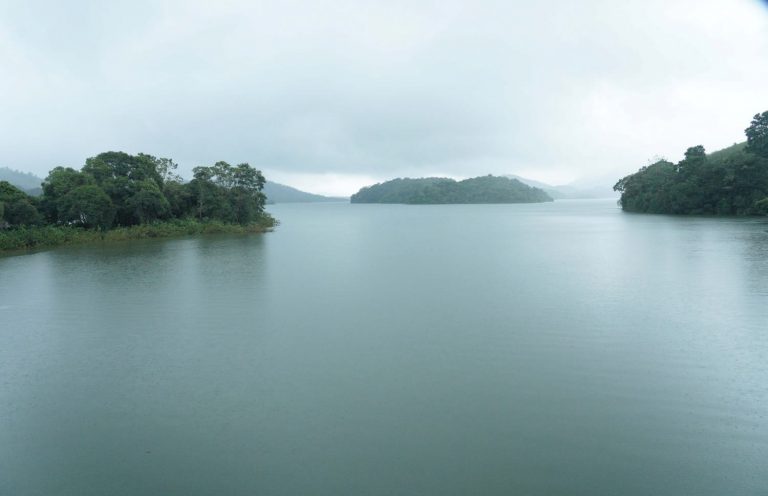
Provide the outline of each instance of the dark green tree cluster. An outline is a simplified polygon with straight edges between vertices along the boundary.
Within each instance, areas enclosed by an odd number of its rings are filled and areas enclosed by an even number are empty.
[[[193,180],[188,184],[189,197],[192,201],[192,210],[199,219],[212,218],[242,224],[251,222],[262,215],[266,197],[262,192],[265,183],[265,179],[262,174],[245,163],[233,166],[225,162],[217,162],[213,167],[197,167],[193,169]]]
[[[202,221],[218,221],[243,225],[259,221],[264,217],[265,196],[262,192],[265,180],[261,172],[245,163],[233,166],[225,162],[219,162],[212,166],[194,168],[194,180],[185,183],[176,173],[177,165],[172,160],[144,154],[132,155],[121,152],[107,152],[88,159],[80,171],[66,167],[55,167],[43,181],[41,197],[32,197],[6,182],[0,182],[0,227],[30,226],[43,224],[76,226],[106,230],[113,226],[131,226],[172,219],[195,218]]]
[[[687,149],[683,160],[676,164],[662,160],[642,168],[637,173],[621,178],[613,188],[621,194],[619,202],[624,210],[634,212],[674,214],[735,215],[763,215],[768,213],[768,111],[755,116],[746,131],[747,141],[708,155],[701,145]]]
[[[418,179],[400,178],[363,188],[351,197],[351,203],[394,203],[417,204],[468,204],[491,203],[532,203],[554,201],[547,193],[540,189],[528,186],[515,179],[488,175],[459,181],[446,178],[422,178]]]
[[[6,181],[0,181],[0,228],[5,228],[17,225],[33,225],[40,222],[42,218],[35,205],[36,200],[18,188]]]

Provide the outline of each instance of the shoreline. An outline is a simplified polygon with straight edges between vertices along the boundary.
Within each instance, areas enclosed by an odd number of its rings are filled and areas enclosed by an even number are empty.
[[[99,243],[112,243],[143,239],[168,238],[192,235],[221,234],[259,234],[271,231],[279,222],[268,214],[258,221],[246,225],[212,221],[200,221],[193,219],[173,220],[157,222],[126,227],[117,227],[103,232],[97,229],[89,229],[67,226],[39,226],[0,230],[0,256],[31,253],[38,250],[68,245]]]

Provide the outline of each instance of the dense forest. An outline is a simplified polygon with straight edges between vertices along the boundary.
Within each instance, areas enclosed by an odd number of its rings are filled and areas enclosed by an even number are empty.
[[[400,178],[363,188],[351,197],[351,203],[393,203],[416,204],[462,204],[485,203],[530,203],[554,201],[544,190],[526,185],[515,179],[488,175],[460,181],[446,178],[422,178],[418,179]]]
[[[275,221],[264,211],[265,197],[262,191],[265,181],[262,173],[246,163],[233,166],[225,162],[193,168],[193,180],[185,182],[176,173],[177,164],[166,158],[158,158],[145,154],[131,155],[121,152],[106,152],[87,159],[81,170],[65,167],[55,167],[42,182],[42,196],[31,196],[6,181],[0,181],[0,235],[8,246],[45,244],[45,239],[40,240],[35,228],[49,228],[46,235],[61,234],[50,227],[68,230],[94,230],[104,233],[114,228],[123,228],[177,221],[193,221],[198,224],[213,222],[227,225],[270,227]]]
[[[740,215],[768,215],[768,111],[755,115],[746,131],[747,141],[707,155],[703,146],[688,147],[683,160],[675,164],[663,159],[640,169],[637,173],[624,177],[613,188],[621,193],[620,204],[624,210],[634,212],[677,214]]]

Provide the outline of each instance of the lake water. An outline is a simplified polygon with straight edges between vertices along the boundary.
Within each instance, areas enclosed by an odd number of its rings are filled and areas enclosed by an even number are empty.
[[[272,233],[258,236],[216,236],[64,248],[27,255],[0,258],[0,494],[5,495],[634,495],[768,495],[768,220],[691,218],[625,214],[612,201],[560,201],[550,204],[417,206],[326,204],[275,205],[269,208],[283,223]]]

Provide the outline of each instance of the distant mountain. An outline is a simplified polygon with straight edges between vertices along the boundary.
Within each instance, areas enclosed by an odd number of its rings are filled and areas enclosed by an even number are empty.
[[[614,198],[619,195],[613,189],[615,182],[615,174],[605,175],[582,178],[563,186],[558,186],[558,188],[563,188],[566,192],[570,188],[573,194],[578,194],[580,198]]]
[[[0,167],[0,181],[6,181],[32,195],[38,195],[42,194],[41,184],[44,180],[32,174],[19,171],[4,167]]]
[[[500,203],[535,203],[552,201],[551,197],[541,189],[526,185],[515,179],[488,175],[459,181],[447,178],[400,178],[363,188],[351,197],[351,203],[393,203],[416,204],[477,204]]]
[[[262,191],[266,194],[268,203],[287,203],[310,202],[328,202],[347,201],[347,198],[335,197],[331,197],[305,192],[289,186],[278,183],[267,181]]]
[[[608,198],[617,196],[612,187],[612,178],[582,179],[568,184],[555,186],[538,181],[507,173],[504,177],[515,179],[530,186],[542,189],[555,199],[585,199]]]
[[[562,191],[560,187],[556,187],[546,183],[526,178],[513,174],[506,174],[504,177],[517,180],[529,186],[538,188],[544,191],[555,200],[560,199],[570,198],[569,193]]]

